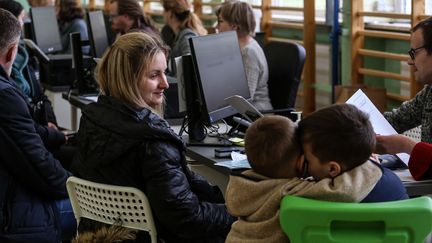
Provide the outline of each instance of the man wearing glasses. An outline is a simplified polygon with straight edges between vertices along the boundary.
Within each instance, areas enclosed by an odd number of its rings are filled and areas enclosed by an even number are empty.
[[[417,126],[421,125],[421,140],[425,142],[432,143],[432,58],[432,18],[429,18],[417,24],[412,30],[411,40],[410,42],[411,48],[408,52],[410,56],[408,63],[412,68],[416,81],[421,84],[425,85],[423,89],[412,99],[403,103],[398,109],[394,109],[393,111],[384,113],[385,117],[399,134]]]
[[[421,125],[421,138],[422,142],[415,141],[403,135],[377,136],[377,152],[382,153],[394,154],[404,152],[411,155],[408,165],[410,171],[415,180],[432,179],[432,18],[428,18],[415,26],[412,30],[412,34],[410,43],[411,47],[409,51],[410,58],[407,63],[412,67],[416,81],[425,86],[414,98],[403,103],[399,108],[392,111],[383,113],[385,117],[399,134],[417,126]]]

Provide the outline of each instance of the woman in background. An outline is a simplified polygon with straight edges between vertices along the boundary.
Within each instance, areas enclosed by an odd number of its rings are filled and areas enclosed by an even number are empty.
[[[79,32],[81,36],[81,40],[88,40],[88,35],[86,22],[84,20],[84,10],[81,5],[81,1],[77,0],[56,0],[55,3],[60,32],[61,36],[61,40],[64,53],[71,53],[70,34],[75,32]],[[83,54],[89,54],[90,46],[85,46],[82,48]]]
[[[149,16],[145,15],[143,9],[139,4],[137,0],[111,0],[108,6],[110,22],[112,31],[118,35],[122,35],[132,30],[140,30],[145,32],[149,34],[159,35],[159,31],[155,26],[152,20]]]
[[[213,187],[201,177],[189,170],[185,157],[185,145],[179,136],[173,131],[162,117],[163,112],[164,92],[169,86],[165,75],[167,47],[159,37],[141,32],[132,32],[121,36],[104,55],[97,68],[97,78],[102,92],[96,103],[89,104],[83,112],[78,133],[79,147],[78,159],[72,168],[76,175],[88,180],[110,184],[136,187],[145,193],[151,205],[159,237],[164,242],[223,242],[234,220],[227,212],[222,194],[217,187]],[[137,243],[145,241],[137,239]]]
[[[218,22],[217,28],[219,32],[230,31],[236,31],[239,42],[249,88],[252,99],[252,104],[259,110],[270,110],[273,108],[270,102],[268,91],[268,67],[265,55],[262,49],[256,40],[253,38],[255,31],[256,22],[252,7],[248,3],[235,0],[233,1],[225,1],[216,11]]]
[[[203,26],[201,21],[191,10],[191,4],[186,0],[162,0],[162,5],[164,9],[164,16],[165,24],[170,27],[174,34],[175,35],[174,40],[171,44],[171,50],[168,60],[172,62],[173,58],[185,55],[190,53],[190,48],[189,44],[188,39],[195,36],[199,36],[207,34],[207,30]],[[175,69],[171,66],[171,70],[174,75],[175,73]]]

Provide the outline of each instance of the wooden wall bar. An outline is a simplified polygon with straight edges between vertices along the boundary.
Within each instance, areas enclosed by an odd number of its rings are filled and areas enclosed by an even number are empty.
[[[351,15],[352,19],[351,28],[352,52],[352,67],[351,80],[353,84],[357,84],[362,83],[365,75],[393,79],[401,81],[405,81],[410,83],[410,96],[408,97],[392,94],[387,94],[388,98],[400,101],[404,101],[414,97],[421,88],[414,79],[413,73],[411,72],[410,76],[404,76],[396,73],[386,72],[379,70],[368,69],[363,67],[363,57],[370,56],[386,59],[391,59],[403,61],[408,60],[409,56],[406,54],[398,54],[364,49],[364,41],[365,37],[383,38],[410,41],[411,33],[404,33],[385,31],[379,31],[365,30],[363,18],[366,16],[375,17],[390,18],[407,19],[411,20],[411,26],[415,26],[420,20],[426,18],[425,11],[425,0],[412,0],[412,14],[373,12],[369,12],[363,11],[363,0],[351,0]]]

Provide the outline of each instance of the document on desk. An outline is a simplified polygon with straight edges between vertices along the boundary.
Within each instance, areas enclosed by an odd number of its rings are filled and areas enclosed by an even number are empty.
[[[220,162],[215,163],[215,165],[226,167],[230,169],[250,169],[251,167],[246,157],[246,155],[236,152],[232,152],[231,155],[231,160]]]
[[[369,115],[369,119],[371,123],[376,134],[383,135],[388,135],[397,134],[396,130],[390,124],[360,88],[359,90],[350,97],[345,103],[351,104],[355,106],[361,110]],[[405,153],[395,154],[407,165],[409,160],[409,155]]]

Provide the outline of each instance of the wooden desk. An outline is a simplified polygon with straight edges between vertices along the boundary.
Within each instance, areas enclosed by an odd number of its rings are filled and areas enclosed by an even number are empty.
[[[224,167],[213,165],[217,162],[229,160],[227,159],[219,159],[214,157],[214,147],[187,147],[187,155],[191,158],[197,161],[201,164],[216,172],[220,178],[222,174],[227,180],[229,179],[230,169]],[[401,179],[406,189],[409,196],[414,197],[424,195],[432,195],[432,180],[422,181],[414,181],[408,170],[396,171],[395,172]],[[226,180],[226,185],[228,182]],[[210,181],[212,180],[208,178]]]

